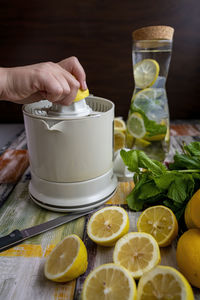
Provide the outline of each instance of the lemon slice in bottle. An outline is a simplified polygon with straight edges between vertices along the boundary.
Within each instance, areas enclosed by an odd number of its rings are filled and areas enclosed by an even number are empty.
[[[96,243],[105,246],[111,246],[115,244],[117,240],[128,232],[129,228],[129,220],[127,212],[121,207],[116,206],[112,206],[110,207],[106,207],[102,209],[99,210],[92,215],[88,223],[87,230],[88,235],[92,241],[93,240]]]
[[[159,74],[160,67],[157,61],[152,59],[145,59],[141,61],[140,61],[136,64],[133,66],[134,70],[134,74],[135,84],[137,88],[141,88],[142,89],[152,86],[156,81]]]
[[[105,264],[100,266],[96,268],[89,274],[84,283],[83,287],[82,296],[81,300],[102,300],[115,299],[132,300],[136,300],[136,285],[134,280],[129,272],[124,268],[118,265],[112,263],[108,263],[110,264]]]
[[[194,297],[192,289],[190,285],[184,276],[178,271],[174,268],[167,266],[157,266],[152,270],[143,275],[140,279],[138,284],[137,297],[138,300],[149,299],[175,299],[190,300],[194,300]]]
[[[76,235],[72,234],[63,239],[60,243],[59,242],[49,255],[45,263],[44,273],[47,278],[53,281],[58,282],[65,282],[70,281],[76,278],[82,274],[86,271],[88,262],[87,261],[87,251],[85,246],[82,240]]]
[[[130,134],[134,137],[140,139],[144,137],[146,133],[146,131],[143,119],[141,115],[139,113],[135,112],[129,116],[127,123],[127,128]]]
[[[121,265],[130,271],[133,277],[137,279],[141,277],[145,273],[155,267],[160,261],[160,250],[158,244],[154,238],[154,237],[149,234],[141,232],[130,232],[117,241],[114,249],[113,258],[114,263]]]
[[[158,206],[153,206],[148,208],[143,211],[139,218],[137,223],[137,227],[139,232],[145,232],[150,234],[155,238],[158,243],[159,247],[164,247],[170,245],[173,240],[174,240],[178,233],[178,224],[176,218],[174,214],[170,209],[166,207],[161,205],[156,205]]]
[[[147,147],[152,144],[151,143],[151,142],[144,139],[136,139],[135,141],[135,145],[138,149],[141,148],[142,149]]]

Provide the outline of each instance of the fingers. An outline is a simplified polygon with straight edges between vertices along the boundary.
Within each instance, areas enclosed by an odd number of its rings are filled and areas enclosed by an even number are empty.
[[[1,92],[0,97],[2,96],[4,100],[10,100],[19,103],[28,103],[38,101],[44,99],[64,105],[70,105],[76,96],[79,88],[85,90],[87,87],[85,81],[86,76],[84,71],[78,60],[74,57],[71,57],[60,62],[60,63],[47,62],[28,66],[12,68],[7,68],[6,74],[6,78],[3,91]],[[0,91],[1,89],[1,83],[0,85]]]
[[[37,74],[36,78],[35,87],[36,85],[38,91],[40,91],[40,95],[52,102],[56,102],[63,105],[68,105],[72,103],[72,102],[75,98],[77,93],[80,86],[80,83],[72,75],[57,64],[51,63],[44,63],[43,70],[40,70],[39,74]],[[38,92],[37,95],[38,97]]]
[[[77,58],[73,56],[73,57],[68,58],[61,61],[58,64],[63,68],[75,76],[76,78],[80,83],[80,87],[82,90],[86,90],[87,88],[86,79],[86,75],[84,70],[82,66]]]

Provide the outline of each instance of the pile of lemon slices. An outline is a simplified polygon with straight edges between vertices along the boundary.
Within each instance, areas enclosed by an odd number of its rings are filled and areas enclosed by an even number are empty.
[[[87,225],[87,232],[90,239],[100,246],[113,247],[113,262],[101,265],[93,269],[89,274],[83,284],[82,296],[82,300],[114,300],[121,299],[125,300],[160,299],[182,299],[193,300],[194,298],[191,286],[182,274],[172,267],[159,265],[161,259],[160,248],[169,245],[177,235],[178,225],[175,217],[172,211],[166,207],[158,205],[148,208],[140,215],[137,224],[138,232],[129,232],[129,217],[126,211],[120,206],[107,206],[97,211],[91,216]],[[48,257],[45,264],[45,276],[51,280],[61,282],[71,280],[77,277],[85,272],[87,267],[87,250],[81,239],[75,235],[69,235],[55,247]],[[139,280],[137,287],[135,279]]]
[[[114,151],[116,151],[125,147],[125,139],[126,125],[122,118],[119,117],[114,119]]]

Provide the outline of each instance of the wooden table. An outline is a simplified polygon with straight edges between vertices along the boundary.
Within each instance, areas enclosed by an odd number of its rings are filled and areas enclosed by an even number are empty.
[[[107,248],[98,246],[89,239],[86,232],[87,223],[90,216],[86,216],[67,224],[30,239],[23,243],[0,254],[0,299],[5,300],[30,300],[34,299],[41,300],[57,300],[80,299],[81,290],[84,281],[89,272],[98,265],[105,263],[112,262],[112,258],[113,248]],[[0,184],[0,203],[4,203],[1,208],[0,221],[0,236],[6,235],[16,228],[21,229],[42,223],[61,215],[61,213],[51,212],[41,208],[33,203],[30,198],[28,192],[28,186],[30,178],[30,171],[29,167],[17,183]],[[68,283],[54,283],[45,279],[43,271],[45,259],[53,247],[62,239],[67,235],[72,233],[79,235],[83,240],[87,248],[89,264],[86,273],[79,277],[79,278]],[[200,122],[193,121],[189,123],[177,122],[171,125],[171,149],[169,155],[169,159],[176,150],[180,151],[182,142],[188,143],[195,140],[200,140]],[[136,231],[136,223],[139,213],[134,212],[129,210],[126,204],[126,197],[134,187],[133,182],[119,183],[116,193],[105,205],[111,205],[115,204],[123,206],[127,209],[130,219],[130,231]],[[176,240],[171,246],[161,249],[162,260],[161,264],[173,266],[177,268],[175,256],[176,250]],[[23,132],[7,145],[7,149],[26,149],[26,143],[25,132]],[[200,299],[200,291],[194,288],[195,299]]]

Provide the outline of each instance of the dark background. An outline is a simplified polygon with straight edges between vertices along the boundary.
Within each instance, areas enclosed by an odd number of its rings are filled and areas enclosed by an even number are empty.
[[[132,31],[140,27],[151,25],[169,25],[175,28],[173,54],[167,84],[168,99],[171,119],[198,119],[200,108],[200,58],[200,0],[194,0],[115,0],[109,1],[99,0],[36,0],[32,1],[24,0],[0,0],[0,66],[9,67],[30,64],[45,61],[57,61],[70,56],[77,56],[85,69],[87,76],[87,83],[92,94],[112,100],[116,104],[115,116],[122,116],[126,119],[134,86],[132,70]],[[12,103],[0,101],[0,122],[23,122],[21,106]]]

